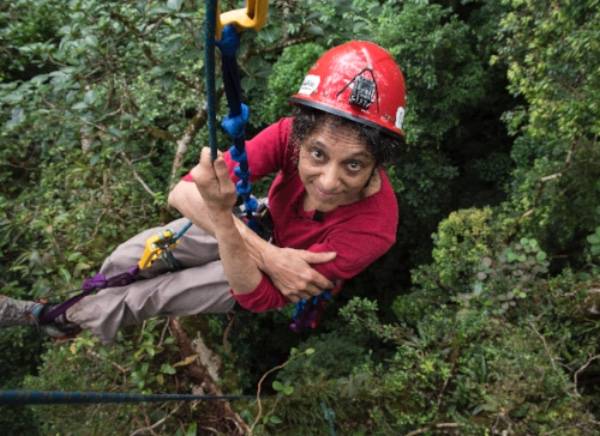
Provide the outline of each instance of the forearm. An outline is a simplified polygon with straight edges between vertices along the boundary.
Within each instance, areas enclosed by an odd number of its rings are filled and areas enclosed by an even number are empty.
[[[215,234],[213,223],[209,216],[206,205],[195,184],[187,181],[180,181],[173,189],[169,195],[169,204],[180,212],[185,217],[189,219],[195,224],[211,234]],[[248,227],[244,222],[232,215],[236,227],[245,243],[250,255],[259,268],[263,269],[264,265],[263,254],[275,247],[273,245],[264,240]]]
[[[245,242],[237,228],[234,224],[234,218],[231,214],[223,213],[212,213],[211,217],[214,227],[215,236],[218,242],[220,258],[223,265],[225,275],[231,287],[235,293],[248,293],[253,291],[259,284],[262,279],[262,273],[250,253]]]
[[[169,205],[177,209],[182,215],[190,220],[197,226],[214,235],[214,227],[207,210],[207,207],[202,197],[195,184],[187,181],[180,181],[169,193],[168,201]]]
[[[245,223],[236,217],[234,217],[234,220],[236,227],[245,243],[249,254],[260,269],[266,272],[265,265],[265,255],[278,248],[272,244],[264,240]]]

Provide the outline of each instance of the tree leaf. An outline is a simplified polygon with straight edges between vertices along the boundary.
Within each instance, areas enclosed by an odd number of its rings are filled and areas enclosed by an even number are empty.
[[[173,364],[173,367],[182,367],[187,366],[195,362],[198,356],[198,354],[193,354],[180,361]]]
[[[15,127],[22,123],[25,119],[25,113],[22,107],[15,107],[11,112],[11,116],[10,120],[6,123],[6,127],[9,128]]]
[[[276,380],[272,383],[272,385],[273,389],[278,392],[282,392],[284,390],[284,386],[280,381]]]
[[[164,374],[172,375],[176,374],[176,370],[174,367],[167,363],[163,363],[159,371]]]
[[[183,3],[183,0],[168,0],[167,5],[168,8],[174,11],[178,11],[180,10]]]
[[[272,415],[269,418],[269,422],[272,424],[276,424],[274,425],[280,424],[283,422],[282,419],[274,415]]]

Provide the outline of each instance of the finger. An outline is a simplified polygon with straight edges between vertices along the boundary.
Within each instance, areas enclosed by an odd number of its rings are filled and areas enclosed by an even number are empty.
[[[198,165],[194,166],[190,172],[191,176],[195,183],[196,182],[197,182],[201,176],[202,170],[199,163]]]
[[[336,257],[337,253],[335,252],[313,252],[306,250],[302,250],[302,258],[307,262],[312,264],[317,263],[322,263],[327,262],[332,260]]]
[[[209,147],[204,147],[201,149],[200,160],[200,165],[206,166],[210,166],[212,162],[211,157],[211,151]]]
[[[305,291],[312,296],[317,296],[321,294],[323,292],[322,289],[317,287],[317,286],[310,284],[306,287]]]
[[[298,290],[296,294],[299,298],[306,301],[312,298],[312,296],[311,294],[307,292],[302,290],[303,291]]]
[[[210,155],[210,148],[204,146],[201,151],[200,160],[199,164],[195,166],[192,170],[192,177],[196,182],[209,180],[215,177]]]
[[[229,181],[230,180],[228,167],[225,161],[221,155],[213,163],[215,173],[220,183]]]
[[[330,289],[334,287],[334,283],[327,278],[316,270],[312,269],[310,276],[308,279],[308,284],[322,290],[326,289]]]

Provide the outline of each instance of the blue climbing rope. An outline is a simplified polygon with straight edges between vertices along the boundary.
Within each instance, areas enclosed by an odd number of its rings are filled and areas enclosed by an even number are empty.
[[[242,93],[240,76],[236,57],[240,44],[239,34],[233,25],[229,24],[223,28],[221,39],[216,44],[221,53],[223,80],[229,111],[228,115],[223,119],[221,126],[234,143],[229,149],[231,158],[238,164],[234,171],[239,180],[236,184],[236,190],[239,197],[243,199],[244,209],[248,225],[255,231],[259,230],[255,215],[258,208],[258,202],[252,194],[252,185],[250,181],[250,173],[247,155],[245,149],[245,128],[248,121],[250,112],[248,106],[242,103]]]
[[[181,238],[193,224],[191,221],[188,221],[174,236],[172,240],[175,242]]]

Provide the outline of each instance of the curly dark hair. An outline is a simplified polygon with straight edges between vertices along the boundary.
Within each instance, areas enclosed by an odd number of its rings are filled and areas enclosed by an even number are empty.
[[[391,161],[394,155],[403,145],[403,140],[392,136],[379,129],[359,123],[315,109],[304,106],[295,106],[292,115],[294,119],[291,136],[291,146],[295,148],[294,153],[296,156],[300,146],[304,140],[314,132],[317,127],[329,122],[334,127],[342,126],[346,128],[350,128],[358,133],[360,138],[366,142],[368,150],[374,158],[376,166],[382,165]]]

